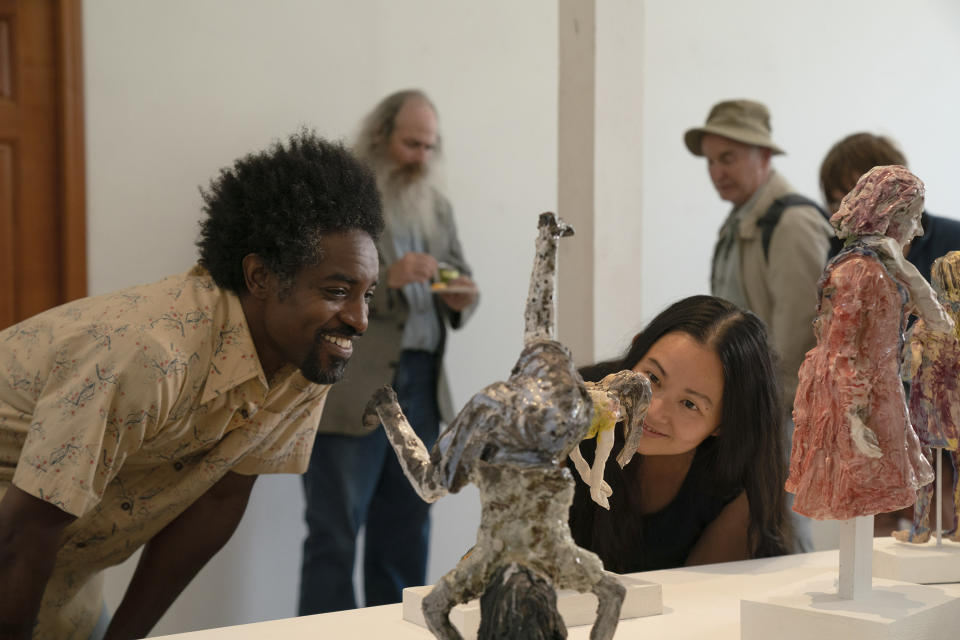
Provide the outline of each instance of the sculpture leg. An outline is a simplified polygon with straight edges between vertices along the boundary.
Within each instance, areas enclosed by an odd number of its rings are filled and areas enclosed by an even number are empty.
[[[917,499],[914,505],[911,529],[892,532],[893,537],[902,542],[923,543],[928,541],[931,533],[929,523],[931,501],[935,491],[934,482],[921,487],[917,491]],[[933,456],[936,450],[925,446],[922,451],[929,462],[934,463]]]
[[[454,606],[480,596],[484,590],[489,560],[481,545],[478,543],[467,556],[462,559],[455,568],[443,576],[433,589],[423,600],[422,609],[427,627],[435,637],[441,640],[462,640],[462,636],[449,621],[449,613]]]
[[[951,540],[960,541],[960,515],[957,514],[960,509],[960,460],[957,459],[960,457],[960,451],[954,450],[949,451],[952,470],[953,472],[952,484],[953,492],[953,508],[952,529],[948,532]]]
[[[395,393],[388,385],[374,392],[363,414],[363,424],[368,427],[372,424],[382,423],[389,441],[408,480],[423,500],[431,503],[448,493],[441,482],[439,469],[431,463],[429,452],[402,412]]]
[[[613,636],[619,620],[620,611],[626,592],[624,586],[614,577],[604,572],[602,563],[596,555],[575,545],[572,540],[556,552],[556,566],[561,570],[556,583],[557,588],[570,588],[582,592],[590,591],[598,597],[597,618],[591,630],[590,640],[610,640]]]
[[[612,495],[612,488],[604,480],[604,474],[605,466],[614,445],[614,429],[609,429],[598,432],[597,437],[597,443],[594,463],[590,471],[590,477],[589,484],[591,488],[591,498],[604,509],[609,509],[608,497]]]
[[[534,263],[530,284],[525,315],[525,325],[524,346],[538,340],[553,340],[555,336],[555,297],[558,243],[559,238],[574,235],[573,227],[565,223],[552,213],[542,213],[539,220]]]

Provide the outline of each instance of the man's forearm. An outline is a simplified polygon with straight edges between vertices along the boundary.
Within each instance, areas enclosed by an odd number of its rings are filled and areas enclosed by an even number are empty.
[[[9,488],[0,505],[0,640],[8,640],[30,638],[46,585],[52,573],[62,531],[74,517],[14,487]]]
[[[34,539],[32,544],[10,544],[8,539],[0,542],[0,640],[14,640],[29,639],[39,610],[43,593],[52,571],[56,554],[56,541],[51,545],[45,545]]]
[[[246,476],[230,473],[150,540],[145,547],[127,591],[110,624],[105,640],[141,638],[146,635],[199,571],[231,537],[242,517],[256,476]]]

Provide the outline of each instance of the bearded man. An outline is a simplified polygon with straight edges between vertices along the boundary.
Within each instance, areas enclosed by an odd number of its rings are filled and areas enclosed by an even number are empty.
[[[475,307],[479,297],[456,232],[451,205],[438,188],[437,171],[440,143],[436,109],[424,93],[409,89],[387,96],[364,120],[355,148],[356,154],[374,169],[384,208],[386,228],[377,245],[380,257],[380,283],[370,304],[369,323],[362,346],[358,344],[345,377],[355,388],[329,395],[304,482],[308,536],[304,542],[299,605],[300,616],[357,607],[353,584],[357,532],[365,525],[364,566],[365,605],[370,606],[400,602],[403,587],[425,584],[430,511],[408,483],[382,430],[362,436],[362,412],[373,391],[388,383],[396,390],[403,412],[428,449],[437,438],[441,419],[449,422],[454,413],[441,368],[447,327],[460,328]]]

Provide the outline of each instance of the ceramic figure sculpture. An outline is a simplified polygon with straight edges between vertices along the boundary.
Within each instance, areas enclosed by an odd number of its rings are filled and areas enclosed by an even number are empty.
[[[906,355],[908,373],[906,378],[910,383],[908,408],[911,422],[929,459],[941,456],[941,449],[949,450],[953,473],[954,516],[948,532],[953,540],[958,540],[957,506],[960,502],[960,485],[958,481],[958,426],[960,422],[960,344],[956,330],[960,316],[960,251],[955,251],[935,260],[930,277],[938,300],[956,325],[953,335],[928,330],[923,320],[917,320],[911,331],[908,351]],[[935,486],[931,484],[919,489],[911,529],[893,532],[893,537],[905,542],[924,543],[930,538],[930,508]]]
[[[598,614],[590,635],[593,640],[612,638],[625,591],[619,581],[604,572],[599,558],[574,544],[566,521],[574,490],[573,480],[563,461],[588,433],[596,412],[592,396],[601,400],[606,410],[621,413],[629,437],[636,438],[651,395],[648,381],[630,370],[609,376],[595,385],[585,384],[573,365],[569,350],[554,340],[556,258],[559,238],[572,234],[572,229],[551,214],[540,215],[536,254],[525,315],[524,348],[507,381],[491,384],[473,397],[428,452],[407,423],[389,386],[376,392],[363,419],[368,426],[381,422],[409,480],[424,500],[431,502],[472,482],[479,487],[483,507],[476,545],[451,572],[445,574],[422,603],[427,626],[438,639],[461,638],[447,617],[452,607],[482,595],[495,575],[512,576],[525,570],[559,588],[593,592],[599,598]]]
[[[910,427],[900,372],[903,335],[908,313],[921,317],[930,331],[952,333],[953,323],[936,301],[936,296],[916,269],[904,259],[901,249],[922,231],[919,224],[925,188],[919,179],[901,166],[882,166],[865,173],[831,219],[839,237],[846,241],[844,250],[827,265],[819,285],[818,317],[814,324],[818,344],[808,352],[798,374],[800,381],[794,404],[795,428],[787,490],[796,494],[793,510],[813,518],[845,520],[898,509],[914,504],[917,489],[933,481],[933,473],[914,430]]]

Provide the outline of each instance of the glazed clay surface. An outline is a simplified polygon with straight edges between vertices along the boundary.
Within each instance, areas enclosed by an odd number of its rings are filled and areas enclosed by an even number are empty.
[[[953,470],[953,481],[952,485],[954,510],[952,521],[946,525],[951,539],[958,540],[957,506],[960,502],[960,484],[958,480],[958,426],[960,422],[960,344],[957,333],[957,321],[960,317],[960,254],[956,251],[936,259],[932,272],[932,285],[942,306],[954,321],[955,331],[951,333],[931,331],[924,320],[917,320],[910,333],[909,348],[906,357],[910,390],[908,404],[911,422],[931,462],[939,455],[939,449],[947,449]],[[921,488],[918,492],[911,529],[892,533],[894,537],[905,542],[925,543],[931,535],[930,520],[930,508],[934,492],[934,483]]]
[[[932,471],[921,452],[919,440],[909,424],[900,375],[900,359],[907,293],[885,269],[876,253],[864,248],[847,250],[828,266],[821,283],[821,302],[815,328],[818,339],[817,346],[808,353],[802,365],[794,410],[795,432],[787,490],[795,493],[794,510],[815,519],[846,519],[899,509],[914,503],[917,488],[932,481]]]
[[[454,640],[461,637],[447,617],[453,606],[482,595],[491,577],[512,565],[531,570],[555,587],[594,592],[598,598],[598,616],[589,636],[595,640],[612,638],[625,592],[619,581],[604,572],[598,557],[574,544],[567,521],[574,485],[563,461],[588,434],[595,417],[591,392],[612,396],[611,404],[618,406],[628,431],[639,431],[650,396],[649,382],[641,375],[624,371],[588,388],[575,369],[570,352],[554,339],[554,292],[558,238],[572,234],[572,229],[548,213],[540,216],[536,255],[526,313],[524,348],[508,379],[490,385],[472,397],[429,453],[405,420],[392,390],[387,387],[375,393],[364,419],[367,424],[381,422],[408,478],[424,500],[432,501],[471,482],[480,488],[482,512],[476,545],[435,587],[423,602],[425,622],[435,637]]]
[[[953,334],[954,323],[944,312],[929,285],[903,256],[903,248],[922,231],[920,223],[924,192],[923,183],[903,166],[876,166],[860,178],[852,191],[846,195],[830,222],[847,245],[827,266],[819,284],[818,316],[815,325],[817,343],[801,365],[793,415],[795,424],[787,490],[796,494],[793,510],[813,518],[845,520],[899,509],[914,504],[917,489],[933,481],[933,472],[922,452],[920,442],[908,419],[907,405],[901,380],[903,335],[910,312],[923,319],[931,331]]]

